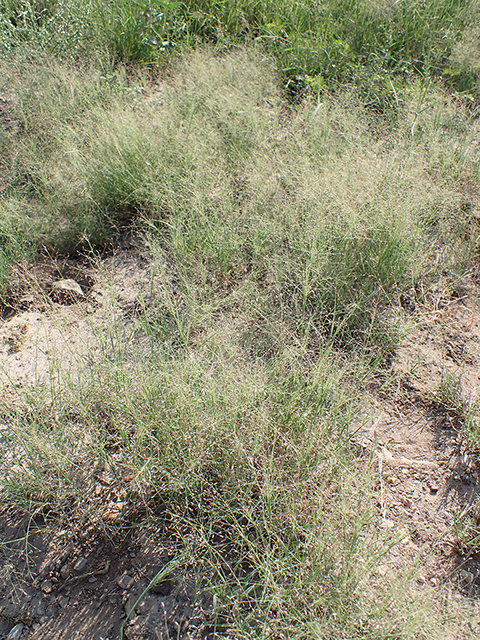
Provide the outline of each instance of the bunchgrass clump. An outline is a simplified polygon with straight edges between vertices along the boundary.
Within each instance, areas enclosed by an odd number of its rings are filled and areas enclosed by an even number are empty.
[[[302,335],[300,341],[336,336],[340,340],[378,338],[384,308],[420,273],[429,257],[443,244],[442,268],[467,261],[475,248],[475,189],[466,194],[464,184],[476,184],[478,163],[469,151],[478,134],[468,123],[468,115],[445,99],[439,91],[414,85],[398,97],[402,112],[394,129],[375,120],[352,95],[323,102],[308,101],[293,110],[282,102],[277,80],[267,60],[246,51],[218,58],[199,52],[182,63],[157,86],[148,85],[148,78],[127,79],[119,70],[114,81],[88,71],[67,73],[55,63],[43,65],[41,78],[31,79],[24,63],[15,69],[16,93],[10,108],[20,130],[10,136],[15,156],[5,191],[7,197],[24,199],[48,220],[41,243],[74,251],[99,246],[129,223],[147,224],[151,233],[168,242],[169,251],[185,283],[207,283],[227,293],[248,282],[258,299],[258,313]]]
[[[218,321],[216,334],[196,347],[172,352],[141,340],[134,347],[107,349],[101,362],[73,385],[66,376],[60,388],[37,389],[33,395],[19,395],[20,404],[4,415],[1,465],[4,496],[34,513],[43,513],[45,518],[91,526],[99,522],[117,528],[154,519],[171,539],[183,540],[184,561],[209,578],[217,605],[214,623],[238,637],[268,638],[274,633],[298,637],[316,634],[350,638],[413,638],[435,637],[437,621],[421,616],[421,607],[400,591],[402,585],[380,582],[375,569],[392,544],[374,525],[368,478],[356,461],[349,428],[359,406],[343,381],[355,375],[327,355],[306,373],[294,352],[272,362],[251,359],[231,332],[222,331]],[[117,509],[116,521],[112,523],[111,509]]]

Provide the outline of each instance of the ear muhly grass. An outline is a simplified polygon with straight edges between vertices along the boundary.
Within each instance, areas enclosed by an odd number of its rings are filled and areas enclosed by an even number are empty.
[[[369,464],[357,459],[351,429],[361,405],[362,388],[396,340],[392,309],[400,293],[422,276],[433,281],[439,273],[463,269],[475,253],[478,163],[472,155],[479,133],[464,110],[435,89],[412,85],[399,93],[396,126],[379,122],[351,94],[305,101],[294,109],[282,100],[278,78],[269,61],[248,49],[217,56],[205,49],[183,59],[155,86],[147,76],[127,77],[119,67],[114,76],[44,64],[35,82],[33,62],[1,63],[15,71],[15,94],[8,105],[20,128],[11,137],[13,162],[7,188],[1,193],[4,279],[15,261],[32,259],[38,247],[70,251],[101,249],[112,235],[134,230],[147,238],[141,259],[149,264],[148,282],[139,283],[131,315],[115,303],[118,273],[101,272],[106,322],[96,331],[100,356],[90,360],[74,384],[60,363],[51,365],[49,385],[18,390],[16,408],[4,406],[0,455],[0,477],[6,502],[74,521],[106,524],[111,506],[98,484],[98,474],[107,473],[119,518],[111,525],[120,528],[158,518],[184,549],[190,564],[207,573],[215,600],[214,623],[241,638],[443,638],[439,614],[428,616],[407,592],[408,578],[383,579],[376,570],[393,542],[376,528]]]
[[[165,83],[152,95],[143,98],[144,86],[140,82],[137,92],[122,84],[109,96],[104,80],[88,73],[67,76],[56,67],[44,67],[45,83],[36,93],[29,91],[20,76],[17,80],[17,99],[12,101],[13,114],[26,128],[25,136],[17,133],[12,142],[18,161],[18,174],[9,181],[8,194],[27,199],[31,206],[46,211],[44,242],[77,249],[86,241],[90,247],[107,239],[114,229],[136,221],[144,221],[164,238],[185,282],[199,277],[227,291],[247,274],[252,287],[263,289],[259,299],[277,299],[280,322],[306,323],[327,334],[342,332],[360,336],[417,272],[438,241],[458,255],[459,210],[474,210],[475,193],[467,203],[461,189],[466,180],[474,180],[479,168],[469,153],[477,133],[466,127],[458,138],[450,105],[432,99],[425,107],[405,107],[402,121],[394,131],[386,130],[380,137],[369,129],[369,118],[355,102],[345,107],[337,99],[318,106],[310,103],[283,115],[278,89],[267,62],[250,53],[244,52],[218,59],[201,52],[183,63],[174,82]],[[100,92],[101,110],[94,96]],[[463,244],[468,261],[468,242]]]
[[[217,605],[218,624],[227,625],[236,636],[266,638],[276,634],[341,634],[345,637],[390,637],[394,628],[401,638],[439,637],[425,621],[413,623],[417,605],[412,601],[401,633],[396,618],[407,604],[398,592],[376,583],[375,569],[389,548],[373,526],[369,487],[351,455],[347,425],[355,413],[347,392],[343,399],[332,396],[332,386],[340,384],[319,371],[317,375],[290,375],[260,362],[241,371],[235,359],[173,358],[156,356],[133,369],[127,362],[106,362],[77,388],[66,388],[62,399],[56,398],[54,410],[35,410],[30,398],[32,413],[11,413],[6,419],[1,459],[4,492],[20,504],[51,514],[95,520],[108,507],[95,498],[92,470],[111,469],[116,494],[124,496],[123,509],[131,514],[140,507],[161,515],[188,536],[181,560],[207,574]]]

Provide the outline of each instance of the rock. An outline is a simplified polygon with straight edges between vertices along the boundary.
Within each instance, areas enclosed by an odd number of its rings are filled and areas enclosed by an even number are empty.
[[[82,572],[85,567],[87,563],[87,559],[83,557],[79,557],[76,561],[73,568],[76,572]]]
[[[65,580],[70,576],[72,572],[72,568],[71,564],[64,564],[60,569],[60,574],[62,579]]]
[[[151,588],[151,592],[155,594],[162,595],[164,596],[169,594],[171,592],[172,588],[172,584],[171,580],[166,580],[160,582],[156,584]]]
[[[71,279],[66,279],[55,282],[51,291],[51,296],[54,301],[61,304],[73,304],[79,300],[85,298],[85,294],[79,284],[75,281]]]
[[[46,580],[42,583],[41,588],[41,589],[44,593],[48,594],[52,592],[53,588],[53,584],[51,580]]]
[[[404,496],[400,496],[400,501],[403,505],[405,507],[410,510],[413,506],[413,502],[411,499]]]
[[[117,585],[122,589],[129,589],[134,583],[134,578],[133,578],[127,574],[124,574],[118,578],[116,582]]]
[[[44,601],[42,600],[37,596],[32,599],[31,604],[31,608],[35,613],[38,617],[43,617],[41,616],[45,615],[46,609]]]
[[[449,463],[449,468],[456,473],[461,474],[470,469],[474,466],[475,462],[475,456],[466,454],[454,456]]]
[[[471,584],[474,580],[474,575],[470,572],[462,568],[459,572],[459,576],[462,581],[465,585],[467,585]]]
[[[19,623],[12,628],[8,634],[6,638],[6,640],[19,640],[23,632],[24,627],[23,623]]]
[[[126,599],[124,603],[123,604],[124,610],[127,615],[130,615],[135,604],[138,598],[138,594],[134,593],[131,593]]]
[[[59,604],[61,608],[66,608],[69,603],[70,598],[68,596],[64,596],[59,599]]]

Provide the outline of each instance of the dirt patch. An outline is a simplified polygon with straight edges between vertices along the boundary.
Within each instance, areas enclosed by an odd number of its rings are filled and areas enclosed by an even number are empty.
[[[368,422],[360,427],[356,440],[362,456],[369,459],[376,472],[376,495],[382,525],[396,536],[399,543],[392,551],[384,568],[385,573],[398,571],[407,559],[420,561],[421,570],[417,578],[418,587],[447,589],[448,597],[467,606],[479,621],[477,628],[467,623],[461,637],[477,637],[480,630],[480,565],[477,545],[465,545],[467,528],[478,533],[478,500],[480,492],[480,469],[478,465],[478,410],[480,351],[480,298],[476,279],[471,276],[460,280],[455,288],[437,290],[426,296],[421,292],[404,301],[409,331],[394,356],[392,366],[394,381],[372,396]]]
[[[150,521],[148,528],[138,528],[117,533],[98,524],[85,527],[80,532],[70,529],[49,533],[43,523],[24,518],[19,513],[3,513],[0,517],[0,538],[11,542],[2,551],[3,586],[0,590],[0,634],[5,635],[17,625],[24,625],[21,637],[36,640],[61,637],[102,639],[117,638],[128,614],[123,636],[128,640],[146,640],[162,638],[211,638],[214,634],[212,596],[206,585],[206,578],[188,564],[172,564],[172,559],[179,555],[174,544],[166,545],[162,522]],[[153,579],[163,573],[164,577],[148,589]]]
[[[86,368],[98,359],[105,350],[136,339],[136,323],[151,302],[152,290],[158,289],[159,276],[144,247],[137,243],[135,247],[117,250],[109,257],[94,262],[83,260],[43,260],[22,271],[17,271],[12,277],[3,310],[4,321],[0,323],[0,386],[4,397],[16,397],[18,389],[36,385],[61,384],[62,379],[81,377]]]

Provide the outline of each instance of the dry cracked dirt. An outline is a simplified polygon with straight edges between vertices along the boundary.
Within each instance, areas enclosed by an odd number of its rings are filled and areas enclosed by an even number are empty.
[[[392,358],[390,376],[371,387],[364,419],[354,426],[359,463],[371,469],[376,485],[375,497],[383,528],[389,529],[397,542],[377,571],[381,578],[417,564],[416,588],[436,591],[454,610],[470,611],[459,639],[480,637],[480,560],[473,539],[480,534],[480,513],[477,504],[480,482],[476,448],[469,442],[465,431],[474,430],[480,387],[480,278],[472,272],[454,285],[425,293],[416,289],[402,299],[400,311],[408,331]],[[117,638],[126,615],[130,614],[124,637],[130,640],[161,638],[228,638],[212,625],[212,596],[187,568],[143,592],[176,554],[176,541],[168,545],[156,532],[155,522],[147,529],[132,530],[127,538],[110,526],[102,529],[101,522],[115,522],[117,499],[106,475],[98,480],[106,506],[96,526],[51,532],[42,518],[33,520],[3,508],[0,519],[0,638],[16,639],[91,638],[96,640]],[[135,239],[96,265],[82,261],[44,259],[12,280],[12,303],[0,323],[0,384],[5,403],[15,403],[19,388],[54,378],[58,368],[78,377],[84,365],[94,359],[110,329],[113,313],[121,315],[123,338],[131,334],[139,308],[144,303],[154,276],[149,257]]]

